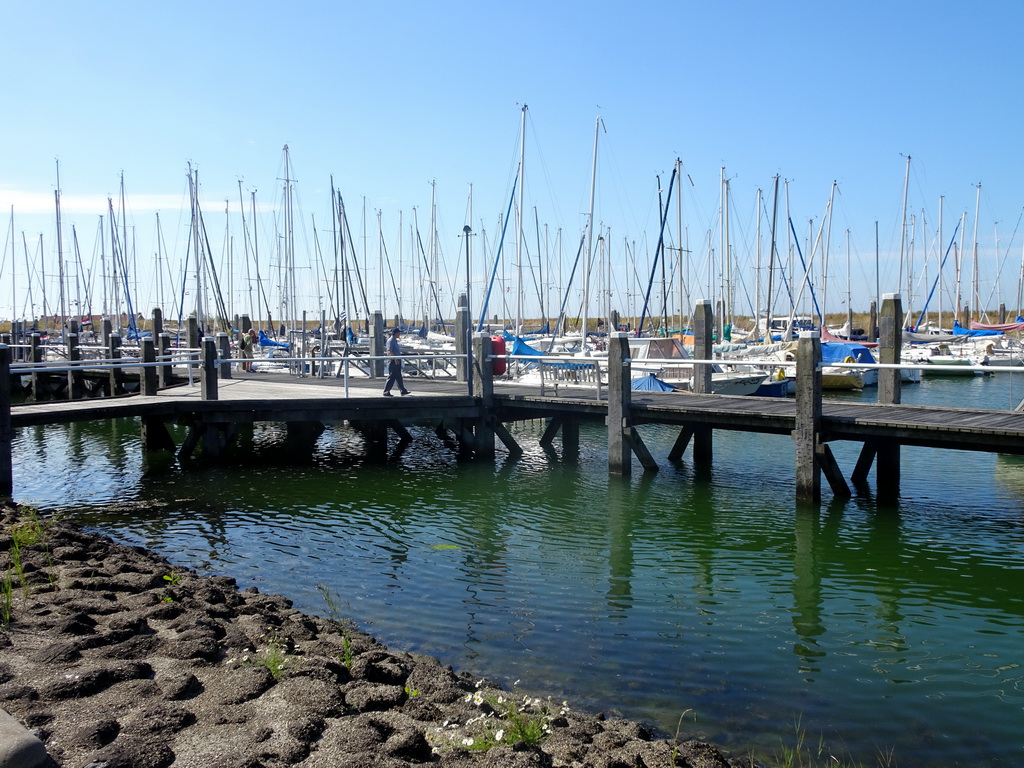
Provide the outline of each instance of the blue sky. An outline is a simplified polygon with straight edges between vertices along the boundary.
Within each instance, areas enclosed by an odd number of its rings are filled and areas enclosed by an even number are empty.
[[[554,233],[563,230],[563,281],[587,217],[595,120],[602,116],[594,222],[609,228],[612,304],[627,313],[645,286],[658,235],[658,176],[665,190],[677,156],[684,164],[682,233],[673,208],[666,237],[673,247],[684,239],[692,255],[684,274],[690,299],[718,294],[722,284],[707,286],[709,244],[720,264],[720,172],[730,180],[730,237],[735,273],[736,314],[750,314],[754,293],[755,194],[763,189],[762,248],[767,255],[773,177],[788,181],[789,211],[804,250],[823,221],[833,180],[837,182],[829,245],[827,312],[845,311],[848,229],[854,309],[864,310],[875,289],[875,225],[878,221],[881,291],[902,291],[898,263],[906,155],[912,156],[907,209],[914,218],[914,306],[926,290],[922,260],[935,260],[940,195],[945,241],[966,212],[965,262],[973,256],[976,186],[982,184],[977,230],[982,304],[1015,306],[1024,231],[1017,230],[1024,204],[1019,138],[1022,2],[711,3],[494,2],[248,3],[4,3],[3,104],[0,192],[5,234],[0,317],[23,313],[27,281],[22,233],[28,245],[36,305],[40,304],[39,234],[48,283],[56,271],[55,160],[60,162],[65,262],[74,224],[82,261],[82,279],[98,281],[97,228],[123,172],[133,254],[133,293],[145,313],[154,301],[155,215],[158,208],[168,252],[161,273],[179,284],[188,226],[188,163],[198,169],[203,210],[218,270],[236,272],[228,300],[235,312],[247,311],[237,187],[257,193],[259,239],[272,244],[281,201],[282,147],[289,144],[296,192],[297,262],[309,266],[314,217],[322,249],[330,247],[330,177],[343,195],[360,253],[365,209],[370,304],[393,315],[397,299],[380,291],[377,215],[407,315],[412,314],[424,277],[409,266],[413,209],[426,241],[433,180],[444,283],[462,285],[462,230],[473,185],[473,306],[479,308],[518,161],[521,104],[528,104],[524,201],[528,257],[537,263],[535,221],[543,228],[548,310],[559,300]],[[511,237],[497,285],[516,290]],[[308,284],[299,303],[316,312],[324,290]],[[525,311],[536,316],[537,289],[529,288]],[[225,243],[233,240],[235,253],[228,271]],[[581,288],[570,289],[570,305],[579,305]],[[263,252],[266,273],[276,257]]]

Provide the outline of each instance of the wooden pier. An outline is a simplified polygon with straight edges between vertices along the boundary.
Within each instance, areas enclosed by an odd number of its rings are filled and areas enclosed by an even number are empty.
[[[549,445],[559,438],[564,451],[578,448],[580,423],[594,420],[608,425],[609,472],[628,476],[635,456],[645,471],[656,471],[658,464],[636,427],[652,423],[679,427],[679,435],[666,459],[677,462],[690,447],[694,464],[712,463],[714,430],[731,430],[792,436],[795,444],[796,494],[800,499],[819,501],[823,475],[836,496],[850,496],[850,488],[828,445],[836,440],[862,443],[861,455],[849,475],[855,485],[863,484],[876,469],[876,493],[881,500],[899,496],[899,448],[909,446],[1024,454],[1024,412],[900,405],[899,370],[881,368],[878,405],[822,401],[820,341],[815,333],[800,338],[798,353],[798,385],[796,399],[710,395],[710,368],[699,367],[692,394],[632,392],[627,334],[613,334],[609,341],[607,390],[579,387],[564,388],[556,395],[494,377],[490,337],[479,333],[473,340],[471,381],[417,379],[410,397],[382,397],[382,379],[295,378],[282,374],[234,372],[230,379],[217,377],[225,366],[208,338],[199,385],[160,389],[144,383],[141,394],[120,397],[10,405],[10,348],[0,345],[0,496],[12,496],[12,429],[25,426],[130,417],[140,418],[144,451],[172,451],[181,460],[215,460],[223,456],[242,431],[259,422],[284,422],[288,440],[300,449],[309,448],[327,425],[346,422],[362,432],[369,457],[386,458],[389,429],[398,435],[400,446],[410,440],[407,425],[430,424],[440,437],[455,444],[462,458],[493,459],[498,441],[514,456],[522,450],[504,425],[521,420],[548,420],[541,444]],[[711,304],[700,303],[695,323],[696,359],[709,359]],[[887,296],[879,319],[883,332],[897,339],[902,320],[898,297]],[[173,423],[187,428],[185,438],[176,444],[168,427]]]

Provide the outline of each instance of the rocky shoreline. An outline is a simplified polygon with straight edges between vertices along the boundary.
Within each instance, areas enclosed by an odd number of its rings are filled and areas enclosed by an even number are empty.
[[[281,765],[314,768],[441,766],[648,768],[752,768],[751,758],[729,758],[713,746],[693,739],[657,739],[640,723],[577,712],[563,702],[527,697],[453,671],[432,657],[390,650],[332,611],[326,594],[328,619],[302,614],[284,597],[238,588],[233,578],[199,576],[148,551],[8,507],[0,515],[0,705],[46,747],[41,765],[75,768],[276,768]]]

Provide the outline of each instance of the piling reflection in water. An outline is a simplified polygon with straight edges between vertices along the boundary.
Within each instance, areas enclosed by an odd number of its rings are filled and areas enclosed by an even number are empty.
[[[15,441],[17,499],[64,513],[183,563],[288,595],[306,612],[324,611],[316,584],[325,582],[354,618],[394,647],[428,653],[472,673],[522,683],[593,710],[608,710],[654,723],[670,734],[684,709],[697,712],[696,733],[743,753],[752,747],[770,755],[792,734],[794,721],[866,764],[891,746],[901,766],[1013,763],[1019,756],[1019,720],[1024,697],[1019,651],[1024,634],[1024,465],[995,456],[905,449],[904,498],[896,509],[878,509],[868,497],[816,508],[793,508],[791,446],[787,437],[716,434],[714,466],[696,471],[687,458],[653,476],[607,477],[604,430],[584,428],[574,456],[536,446],[544,426],[526,423],[516,437],[528,452],[517,462],[463,466],[423,427],[406,453],[383,465],[369,465],[357,454],[361,439],[352,431],[332,427],[319,440],[314,461],[284,462],[271,435],[254,430],[251,462],[188,472],[143,466],[135,422],[20,430]],[[665,456],[676,435],[670,428],[644,427],[644,441]],[[850,468],[855,457],[839,449],[840,466]]]

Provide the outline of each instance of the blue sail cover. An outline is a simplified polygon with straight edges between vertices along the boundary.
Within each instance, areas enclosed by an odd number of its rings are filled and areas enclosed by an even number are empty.
[[[279,347],[287,349],[289,348],[289,343],[280,342],[270,339],[262,329],[258,335],[259,345],[262,347]]]
[[[520,355],[543,356],[544,353],[528,345],[522,338],[516,337],[511,337],[506,334],[505,339],[507,341],[513,341],[511,353],[513,355]]]
[[[847,342],[823,342],[821,346],[822,350],[822,362],[826,364],[845,361],[846,357],[852,357],[855,362],[870,364],[876,362],[869,348],[857,343]]]
[[[678,388],[659,380],[653,372],[639,377],[632,378],[631,387],[632,391],[649,391],[672,392],[679,391]]]
[[[958,322],[954,322],[953,331],[954,335],[960,335],[972,337],[982,337],[999,336],[1003,335],[1003,331],[987,330],[971,330],[963,328]]]

